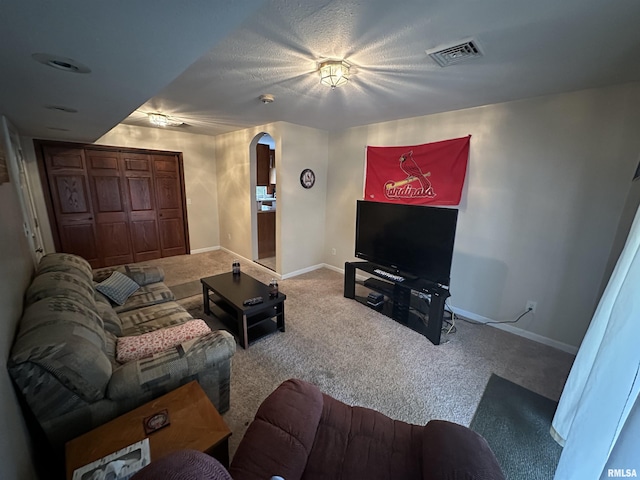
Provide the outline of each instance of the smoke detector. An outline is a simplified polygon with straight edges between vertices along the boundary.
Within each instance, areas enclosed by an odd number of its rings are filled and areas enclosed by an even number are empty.
[[[273,103],[275,99],[273,95],[271,94],[261,94],[259,98],[262,103],[265,104],[269,104]]]
[[[442,67],[444,67],[483,56],[476,40],[468,40],[460,43],[444,47],[438,47],[434,49],[428,50],[426,52],[432,59]]]

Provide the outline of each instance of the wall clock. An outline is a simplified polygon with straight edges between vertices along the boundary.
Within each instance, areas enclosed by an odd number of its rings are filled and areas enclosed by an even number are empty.
[[[314,185],[315,181],[315,176],[314,172],[310,169],[307,168],[302,171],[300,175],[300,182],[303,187],[307,189],[311,188]]]

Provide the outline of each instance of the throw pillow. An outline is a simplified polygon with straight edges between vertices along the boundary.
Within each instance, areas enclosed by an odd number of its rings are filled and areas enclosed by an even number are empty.
[[[119,337],[117,341],[116,354],[116,358],[119,363],[126,363],[133,360],[137,360],[149,357],[155,354],[174,347],[183,343],[211,332],[211,330],[204,321],[200,319],[195,319],[173,327],[164,328],[151,332],[134,336]]]
[[[96,285],[95,288],[111,300],[118,305],[123,305],[132,293],[133,294],[140,286],[134,281],[122,273],[116,271],[112,273],[110,277]]]

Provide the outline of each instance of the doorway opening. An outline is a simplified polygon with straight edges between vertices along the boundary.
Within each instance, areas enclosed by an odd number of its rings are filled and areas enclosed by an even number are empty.
[[[252,196],[252,214],[253,260],[257,263],[275,272],[277,271],[276,221],[277,202],[276,145],[274,139],[267,133],[257,134],[251,142]]]

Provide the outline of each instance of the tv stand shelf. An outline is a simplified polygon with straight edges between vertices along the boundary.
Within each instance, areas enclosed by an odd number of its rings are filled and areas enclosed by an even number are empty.
[[[369,278],[362,283],[366,288],[383,294],[387,298],[380,311],[385,315],[425,336],[435,345],[439,345],[444,312],[445,301],[450,295],[449,290],[441,286],[419,278],[405,276],[405,281],[397,282],[379,274],[374,270],[383,268],[378,265],[362,261],[362,262],[345,262],[344,297],[353,299],[368,306],[366,297],[356,296],[355,291],[356,279],[355,274],[357,269],[379,278]],[[412,309],[418,310],[418,299],[411,291],[424,293],[430,296],[428,315],[426,319],[412,311]]]

